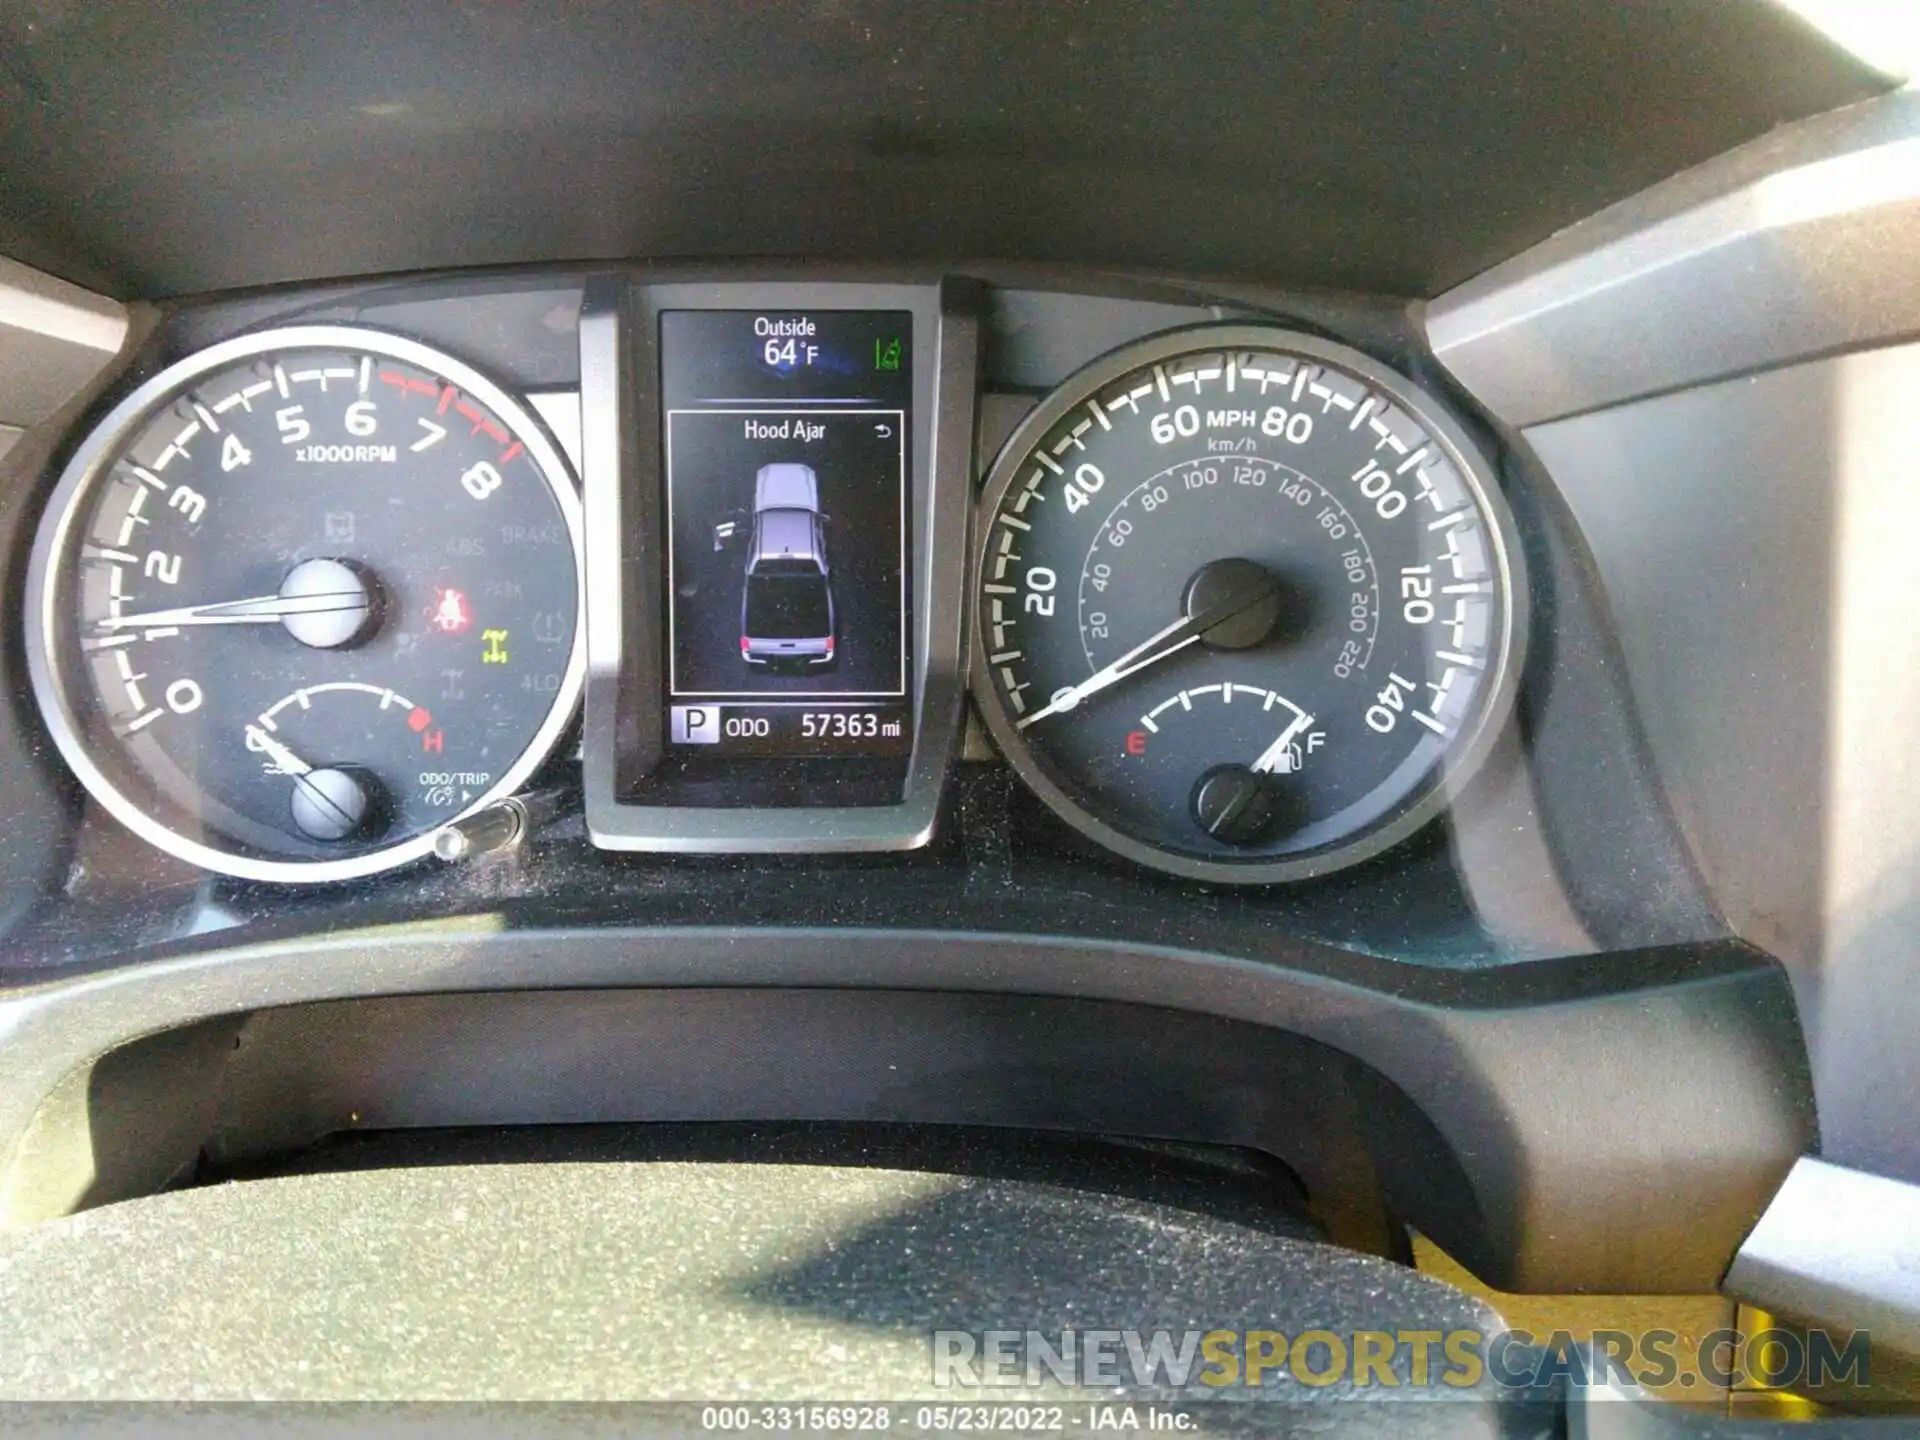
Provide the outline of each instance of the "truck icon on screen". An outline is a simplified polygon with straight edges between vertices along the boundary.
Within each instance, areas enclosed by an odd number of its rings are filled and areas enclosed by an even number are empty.
[[[742,660],[751,665],[821,668],[833,665],[837,649],[836,618],[825,540],[826,522],[820,508],[818,476],[810,465],[787,462],[764,465],[757,471],[741,611],[740,648]]]

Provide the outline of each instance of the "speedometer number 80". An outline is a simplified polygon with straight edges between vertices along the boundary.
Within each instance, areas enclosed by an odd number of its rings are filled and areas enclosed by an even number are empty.
[[[1490,467],[1436,401],[1367,356],[1316,337],[1230,324],[1142,340],[1093,363],[1034,409],[1002,450],[983,491],[978,526],[974,688],[989,729],[1012,766],[1062,820],[1120,855],[1151,867],[1210,881],[1270,883],[1333,870],[1384,849],[1423,824],[1482,755],[1509,708],[1524,617],[1519,554]]]

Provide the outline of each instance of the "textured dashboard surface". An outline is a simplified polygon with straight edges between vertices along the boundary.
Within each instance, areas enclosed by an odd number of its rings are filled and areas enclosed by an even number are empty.
[[[199,1060],[223,1018],[375,994],[607,988],[583,1016],[606,1044],[584,1048],[577,1024],[563,1052],[585,1066],[540,1063],[527,1017],[552,995],[530,994],[503,1038],[471,1053],[403,1040],[392,1053],[421,1055],[431,1072],[394,1075],[397,1104],[445,1094],[474,1104],[407,1124],[571,1123],[836,1117],[874,1123],[1051,1124],[1081,1132],[1251,1144],[1322,1175],[1316,1193],[1375,1194],[1495,1284],[1619,1289],[1671,1284],[1683,1272],[1706,1287],[1811,1134],[1802,1056],[1781,977],[1755,952],[1725,945],[1648,767],[1580,537],[1525,454],[1504,458],[1535,596],[1519,724],[1443,824],[1340,876],[1269,892],[1210,891],[1138,874],[1078,847],[1004,769],[983,757],[954,768],[949,804],[927,849],[892,857],[618,857],[590,847],[577,813],[561,815],[526,846],[469,865],[417,867],[354,886],[278,887],[211,880],[160,858],[72,796],[48,768],[57,764],[29,716],[5,717],[21,728],[23,780],[48,773],[62,811],[10,858],[17,890],[39,901],[0,941],[0,1027],[9,1036],[9,1082],[0,1088],[0,1212],[12,1224],[149,1191],[192,1160],[206,1132]],[[984,322],[980,454],[988,454],[1033,392],[1106,347],[1172,323],[1267,314],[1343,337],[1426,384],[1440,380],[1394,301],[992,267]],[[455,349],[510,384],[569,399],[580,271],[402,278],[262,292],[172,310],[119,383],[134,383],[156,364],[259,324],[355,320],[411,333]],[[1315,1073],[1347,1092],[1382,1086],[1405,1125],[1383,1139],[1393,1162],[1344,1191],[1354,1124],[1248,1135],[1233,1107],[1117,1108],[1107,1076],[1143,1077],[1140,1031],[1159,1009],[1243,1023],[1348,1057]],[[779,1006],[781,1049],[764,1067],[731,1064],[730,1036],[760,1034],[756,1016],[723,1002],[668,1033],[695,1046],[671,1106],[658,1073],[631,1077],[632,1036],[606,1026],[632,1002],[650,1020],[681,1012],[633,987],[787,987],[813,994],[750,992]],[[1009,1054],[1002,1020],[979,1012],[978,992],[1120,1002],[1116,1017],[1092,1017],[1078,1063],[1085,1083],[1054,1083],[1063,1048],[1057,1020]],[[954,1048],[905,1039],[894,1053],[850,1021],[896,1001],[880,991],[948,992]],[[1698,1176],[1692,1211],[1678,1224],[1645,1214],[1643,1176]],[[180,1084],[115,1089],[145,1035]],[[793,1082],[797,1021],[819,1021],[810,1043],[835,1099]],[[1569,1124],[1560,1099],[1614,1118],[1615,1159],[1599,1165],[1590,1126]],[[301,1094],[345,1064],[351,1045],[297,1050]],[[385,1112],[362,1084],[306,1140]],[[552,1106],[530,1110],[512,1071],[566,1078]],[[577,806],[577,761],[557,757],[540,786]],[[1168,1094],[1268,1094],[1273,1073]],[[16,523],[31,515],[36,466],[15,470]],[[949,1054],[984,1090],[920,1073]],[[1641,1217],[1636,1243],[1620,1243],[1611,1218],[1622,1207]],[[1164,1013],[1142,1033],[1164,1051],[1174,1027]],[[1703,1136],[1697,1121],[1705,1093],[1722,1123]],[[666,1063],[669,1047],[640,1047],[640,1059]]]
[[[438,1167],[313,1175],[182,1192],[101,1210],[0,1240],[0,1396],[41,1400],[726,1399],[721,1375],[755,1400],[1034,1398],[1034,1390],[965,1393],[932,1385],[931,1332],[1105,1327],[1181,1333],[1218,1324],[1302,1331],[1501,1329],[1489,1307],[1438,1281],[1390,1263],[1165,1207],[1030,1184],[893,1171],[796,1166],[576,1163]],[[1461,1424],[1466,1395],[1432,1406],[1391,1405],[1360,1433],[1422,1434],[1420,1409]],[[1272,1376],[1273,1399],[1322,1402],[1355,1399],[1349,1382],[1311,1389]],[[1136,1393],[1211,1395],[1190,1385]]]
[[[417,10],[268,3],[70,5],[38,0],[0,7],[0,252],[126,298],[429,267],[637,255],[781,255],[834,259],[965,254],[1285,277],[1294,283],[1431,295],[1653,182],[1781,124],[1887,88],[1785,10],[1764,3],[1601,6],[1570,0],[1270,7],[1256,3],[933,7],[881,0],[755,6],[575,4],[559,24],[484,4]]]

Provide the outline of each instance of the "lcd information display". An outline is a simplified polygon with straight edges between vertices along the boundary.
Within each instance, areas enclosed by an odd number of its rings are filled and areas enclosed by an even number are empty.
[[[909,552],[913,318],[909,312],[672,310],[660,314],[663,469],[668,536],[667,659],[669,745],[679,750],[795,757],[905,754],[911,745]]]

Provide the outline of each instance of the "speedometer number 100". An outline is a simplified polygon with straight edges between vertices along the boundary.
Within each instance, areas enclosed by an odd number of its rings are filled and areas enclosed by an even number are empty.
[[[1216,881],[1271,883],[1335,870],[1389,846],[1430,819],[1484,751],[1509,706],[1524,614],[1518,550],[1491,468],[1434,399],[1368,356],[1314,336],[1229,324],[1152,337],[1096,361],[1037,406],[1006,444],[983,490],[977,528],[974,689],[989,729],[1016,771],[1063,820],[1120,855],[1172,873]]]

